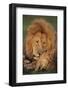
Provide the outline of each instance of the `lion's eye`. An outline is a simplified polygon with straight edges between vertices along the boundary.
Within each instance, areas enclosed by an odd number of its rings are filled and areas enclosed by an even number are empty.
[[[38,43],[38,41],[35,42]]]
[[[46,44],[44,41],[43,44]]]

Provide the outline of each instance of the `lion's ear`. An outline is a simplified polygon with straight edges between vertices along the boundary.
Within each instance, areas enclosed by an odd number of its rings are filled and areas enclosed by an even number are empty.
[[[26,38],[25,48],[26,54],[29,58],[30,57],[32,56],[32,50],[33,52],[32,47],[32,39],[33,35],[27,35]]]

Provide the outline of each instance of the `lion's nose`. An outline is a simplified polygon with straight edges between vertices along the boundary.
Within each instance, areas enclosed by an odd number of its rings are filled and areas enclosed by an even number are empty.
[[[39,59],[39,55],[37,56],[33,55],[33,59],[38,60]]]
[[[35,55],[32,56],[35,57]]]
[[[39,54],[35,55],[33,55],[33,58],[36,60],[38,60],[39,56]]]
[[[38,57],[39,55],[40,54],[34,55],[33,53],[33,57]]]

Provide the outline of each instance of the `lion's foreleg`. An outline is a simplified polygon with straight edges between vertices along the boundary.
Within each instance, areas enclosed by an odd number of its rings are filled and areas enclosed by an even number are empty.
[[[41,65],[39,61],[37,61],[35,69],[35,71],[38,71],[40,67],[40,65]]]

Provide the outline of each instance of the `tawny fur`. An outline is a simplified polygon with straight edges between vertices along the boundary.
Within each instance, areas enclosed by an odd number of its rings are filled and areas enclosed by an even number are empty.
[[[28,58],[33,58],[33,62],[36,62],[34,66],[35,66],[34,69],[35,71],[39,71],[37,70],[41,69],[39,70],[46,69],[49,67],[51,68],[51,64],[53,66],[55,66],[53,62],[54,58],[56,57],[57,51],[57,35],[56,30],[54,30],[53,26],[49,23],[46,21],[42,19],[36,19],[36,21],[35,19],[27,29],[27,33],[26,38],[25,48],[26,54]],[[33,63],[32,64],[33,66]]]

